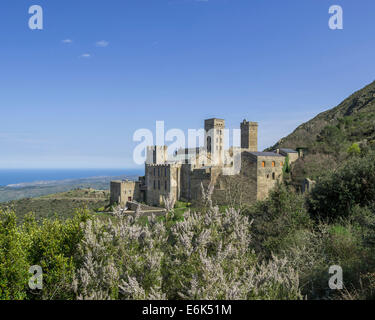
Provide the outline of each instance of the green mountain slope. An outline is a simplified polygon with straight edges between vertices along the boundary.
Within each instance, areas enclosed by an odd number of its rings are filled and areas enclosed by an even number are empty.
[[[369,85],[353,94],[336,107],[320,114],[311,120],[298,127],[293,133],[282,139],[276,144],[268,149],[306,147],[308,150],[304,159],[299,160],[294,167],[294,176],[298,181],[307,176],[314,178],[318,176],[325,170],[334,168],[347,159],[353,151],[359,153],[358,145],[362,153],[366,153],[370,149],[374,149],[375,145],[375,81]]]
[[[69,191],[33,198],[28,198],[1,203],[0,204],[0,209],[12,208],[21,222],[22,222],[26,214],[32,212],[38,221],[44,218],[49,218],[58,217],[62,219],[65,219],[73,217],[75,211],[80,209],[87,208],[90,212],[94,212],[99,209],[103,210],[103,208],[109,205],[109,190],[97,190],[89,188],[91,189],[74,189]]]

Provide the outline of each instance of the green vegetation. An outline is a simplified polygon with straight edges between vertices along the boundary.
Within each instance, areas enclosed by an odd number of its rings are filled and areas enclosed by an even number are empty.
[[[375,125],[375,82],[349,98],[337,107],[318,116],[278,143],[277,147],[290,147],[307,146],[308,154],[290,166],[285,162],[283,183],[279,183],[266,199],[253,204],[243,203],[213,208],[211,198],[212,190],[208,189],[198,210],[188,203],[178,202],[169,208],[167,215],[156,217],[110,216],[106,213],[92,214],[87,210],[72,210],[81,201],[92,208],[108,209],[108,194],[102,191],[86,190],[74,190],[63,194],[4,205],[0,209],[0,299],[214,299],[375,299]],[[32,264],[43,267],[43,290],[37,291],[28,288],[29,268]],[[329,267],[339,265],[343,271],[343,290],[329,289]],[[306,176],[316,179],[316,185],[310,193],[300,195],[293,186]],[[58,216],[50,216],[50,212],[56,211],[58,201],[63,201]],[[33,201],[43,201],[49,206],[33,207]],[[36,218],[27,211],[35,211]]]
[[[74,297],[71,292],[67,291],[68,284],[72,282],[75,269],[75,267],[79,262],[79,258],[75,254],[78,244],[83,240],[83,232],[80,224],[85,222],[90,218],[86,211],[77,211],[75,217],[64,222],[57,220],[45,219],[39,225],[31,214],[27,216],[22,226],[17,226],[15,212],[7,210],[1,210],[0,215],[0,299],[9,299],[13,300],[26,299],[70,299]],[[37,264],[43,268],[43,289],[37,293],[30,290],[27,285],[31,274],[28,273],[29,267]]]
[[[315,187],[310,194],[304,195],[296,194],[293,189],[280,185],[272,192],[267,200],[260,202],[248,211],[249,216],[254,220],[254,244],[259,255],[269,257],[276,254],[286,258],[299,273],[302,294],[312,299],[332,298],[337,299],[375,299],[375,153],[370,152],[366,155],[352,158],[342,164],[335,170],[329,171],[318,179]],[[329,289],[327,285],[327,268],[331,265],[340,265],[344,272],[344,290],[336,292]]]
[[[314,217],[318,217],[322,219],[336,220],[339,218],[348,218],[353,210],[355,206],[375,208],[375,153],[370,153],[368,156],[353,158],[349,160],[343,165],[339,167],[336,171],[326,174],[319,178],[319,182],[313,190],[311,195],[308,200],[310,211]]]
[[[311,120],[301,125],[292,133],[288,136],[282,139],[275,145],[268,149],[284,148],[282,147],[293,148],[304,146],[308,149],[305,156],[292,165],[292,179],[297,185],[306,177],[316,179],[327,170],[336,168],[353,156],[364,154],[371,150],[375,150],[375,81],[369,85],[355,93],[336,107],[320,114]]]
[[[349,155],[353,156],[357,156],[361,154],[361,150],[358,144],[359,143],[353,143],[348,149],[347,151]]]
[[[352,157],[349,161],[318,179],[315,188],[310,194],[302,195],[293,191],[293,187],[279,183],[267,199],[248,206],[243,210],[208,206],[202,211],[198,211],[187,204],[179,203],[165,216],[135,218],[131,216],[104,218],[81,209],[74,216],[63,221],[59,219],[43,219],[39,224],[32,215],[26,215],[22,224],[16,224],[16,214],[10,210],[2,210],[0,214],[0,298],[7,299],[234,299],[375,299],[375,155],[370,153],[361,157]],[[30,265],[39,265],[43,268],[44,288],[40,291],[30,290],[27,285],[30,276],[27,272]],[[343,268],[344,290],[332,290],[328,287],[329,269],[334,264]],[[65,196],[77,197],[79,190]]]
[[[74,189],[66,192],[44,196],[37,198],[16,200],[5,203],[0,203],[0,209],[11,208],[16,214],[20,222],[22,222],[24,218],[28,213],[33,212],[37,221],[41,221],[44,218],[55,218],[63,219],[72,218],[76,209],[87,208],[89,212],[101,211],[105,211],[107,206],[109,205],[109,192],[107,191],[88,189]]]

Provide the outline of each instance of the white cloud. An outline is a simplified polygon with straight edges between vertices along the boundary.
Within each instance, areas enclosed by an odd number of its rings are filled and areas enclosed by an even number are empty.
[[[91,56],[91,54],[87,53],[83,54],[79,57],[84,58],[90,58]]]
[[[62,43],[66,44],[70,44],[74,41],[70,39],[65,39],[61,41],[63,42]]]
[[[108,43],[110,42],[103,40],[96,42],[96,46],[99,47],[106,47],[110,44]]]

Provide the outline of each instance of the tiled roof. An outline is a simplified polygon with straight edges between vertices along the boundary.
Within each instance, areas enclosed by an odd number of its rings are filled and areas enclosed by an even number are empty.
[[[280,148],[280,151],[287,153],[297,153],[297,151],[292,149],[284,148]]]
[[[278,157],[283,157],[282,155],[272,152],[248,152],[251,154],[257,157],[260,156],[265,157],[263,156]]]

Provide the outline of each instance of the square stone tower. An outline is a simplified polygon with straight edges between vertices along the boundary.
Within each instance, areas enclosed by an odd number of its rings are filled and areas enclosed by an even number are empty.
[[[212,164],[219,165],[223,163],[224,147],[224,138],[225,120],[223,119],[214,118],[205,120],[205,146],[207,153],[211,155],[211,160]]]
[[[241,147],[242,149],[246,149],[251,152],[257,152],[258,150],[258,123],[256,122],[251,122],[244,120],[241,124]]]

